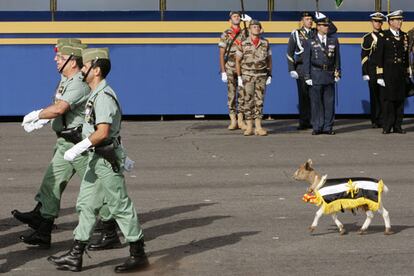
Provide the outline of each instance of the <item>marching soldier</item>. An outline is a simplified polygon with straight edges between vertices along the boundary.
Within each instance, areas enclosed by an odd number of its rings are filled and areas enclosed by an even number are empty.
[[[245,129],[246,127],[243,116],[244,96],[243,88],[237,86],[237,77],[235,59],[235,54],[238,46],[240,46],[242,41],[246,39],[246,33],[240,27],[241,20],[245,21],[249,21],[252,19],[247,15],[243,15],[239,12],[233,10],[230,14],[230,20],[231,27],[223,32],[218,45],[220,49],[220,68],[222,81],[228,85],[228,102],[229,114],[231,121],[228,127],[229,130],[234,130],[238,128]]]
[[[82,179],[86,170],[87,160],[87,156],[82,156],[70,162],[63,159],[64,152],[82,139],[82,125],[84,121],[84,106],[88,97],[90,89],[82,80],[83,78],[81,73],[82,63],[82,49],[87,47],[76,39],[59,39],[55,48],[56,52],[55,60],[60,74],[61,74],[61,80],[56,91],[54,103],[46,108],[34,111],[25,116],[22,124],[27,133],[42,127],[52,119],[52,127],[58,136],[53,157],[47,169],[40,187],[35,199],[38,203],[33,211],[21,213],[17,210],[11,211],[15,218],[27,224],[36,231],[28,235],[23,235],[19,238],[27,244],[48,248],[51,242],[51,232],[54,220],[58,215],[60,208],[60,202],[61,196],[67,184],[76,172]]]
[[[291,77],[296,80],[297,84],[299,104],[299,123],[298,130],[304,130],[312,127],[310,122],[311,120],[311,110],[309,94],[309,87],[305,82],[303,71],[303,54],[305,41],[314,37],[317,31],[313,26],[313,18],[311,12],[303,12],[301,20],[302,27],[293,31],[289,39],[287,53],[288,69]],[[337,30],[336,26],[331,22],[330,22],[328,34],[334,34]],[[322,19],[326,17],[323,13],[315,12],[316,19]]]
[[[367,34],[363,37],[363,41],[361,45],[361,60],[363,80],[368,81],[370,93],[371,119],[372,127],[375,128],[382,127],[382,114],[381,109],[382,104],[381,101],[380,92],[381,86],[377,83],[377,79],[376,68],[378,63],[377,48],[378,40],[384,36],[382,29],[383,22],[386,20],[385,15],[379,12],[377,12],[370,15],[373,31]]]
[[[64,153],[64,160],[72,161],[85,153],[88,157],[87,169],[81,183],[81,187],[76,206],[79,217],[79,222],[74,232],[74,241],[70,251],[59,257],[52,256],[47,259],[59,269],[75,271],[82,271],[82,257],[96,221],[96,212],[106,203],[111,214],[116,220],[125,238],[130,243],[130,258],[123,264],[116,267],[114,272],[127,272],[147,266],[148,261],[144,248],[143,232],[139,224],[137,214],[133,204],[127,193],[123,171],[126,154],[121,144],[120,130],[121,124],[121,108],[116,95],[105,79],[111,68],[109,57],[109,52],[107,48],[92,48],[84,50],[82,54],[84,64],[82,71],[85,80],[92,89],[85,107],[85,122],[83,126],[83,134],[86,138],[76,144]]]
[[[331,135],[335,135],[333,128],[335,112],[334,106],[335,102],[334,93],[335,95],[335,82],[339,81],[341,76],[339,43],[337,38],[328,35],[329,22],[329,18],[324,18],[317,21],[317,33],[313,38],[306,40],[303,59],[304,76],[306,84],[310,86],[311,113],[313,131],[312,135],[326,134]]]
[[[388,22],[391,29],[384,31],[384,36],[378,40],[378,44],[377,48],[378,53],[377,78],[377,83],[383,87],[383,111],[384,115],[383,124],[383,134],[390,134],[392,129],[394,133],[406,134],[406,131],[402,129],[402,125],[404,109],[404,103],[408,87],[410,75],[408,46],[408,36],[401,29],[403,18],[403,11],[400,10],[387,14]]]
[[[257,135],[262,136],[266,136],[267,132],[262,126],[263,108],[266,86],[271,84],[272,74],[272,52],[270,46],[269,41],[261,37],[262,29],[261,23],[256,20],[251,20],[249,27],[250,36],[244,41],[243,41],[236,54],[236,67],[238,78],[238,86],[244,88],[245,94],[245,105],[244,109],[247,123],[247,127],[243,134],[246,136]],[[253,120],[255,120],[255,129],[253,132]]]

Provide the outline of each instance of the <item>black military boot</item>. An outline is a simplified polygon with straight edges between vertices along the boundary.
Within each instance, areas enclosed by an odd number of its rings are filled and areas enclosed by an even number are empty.
[[[88,247],[89,250],[94,251],[109,249],[120,247],[121,245],[120,239],[119,239],[117,231],[117,224],[116,222],[113,218],[112,220],[106,221],[101,221],[103,229],[98,240],[91,243]]]
[[[128,272],[145,268],[149,265],[148,259],[144,250],[144,243],[143,239],[142,239],[135,242],[131,242],[130,245],[130,257],[121,265],[115,267],[115,272],[118,273]]]
[[[87,243],[84,243],[80,241],[76,240],[75,239],[71,249],[65,254],[59,257],[55,256],[51,256],[47,258],[48,261],[53,264],[60,270],[68,270],[72,271],[77,272],[82,270],[82,265],[83,255]]]
[[[21,212],[15,209],[11,213],[15,218],[25,224],[27,224],[32,228],[36,230],[38,229],[42,219],[40,212],[40,209],[42,205],[39,201],[32,211],[26,212]]]
[[[38,248],[43,248],[47,249],[50,248],[51,244],[51,234],[54,220],[52,219],[46,219],[42,218],[42,220],[39,225],[38,229],[32,232],[31,234],[27,235],[21,235],[20,238],[23,242],[29,245],[35,245],[40,247]]]

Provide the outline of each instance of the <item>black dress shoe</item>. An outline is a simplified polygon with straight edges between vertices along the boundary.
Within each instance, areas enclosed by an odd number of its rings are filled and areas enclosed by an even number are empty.
[[[312,133],[312,135],[319,135],[322,133],[319,131],[313,130]]]
[[[395,128],[393,132],[396,133],[402,134],[406,134],[406,131],[402,129],[396,129],[395,131]]]
[[[324,131],[323,134],[330,135],[334,135],[337,133],[333,130],[328,130],[330,131]]]
[[[382,134],[389,134],[392,132],[388,130],[383,130]]]

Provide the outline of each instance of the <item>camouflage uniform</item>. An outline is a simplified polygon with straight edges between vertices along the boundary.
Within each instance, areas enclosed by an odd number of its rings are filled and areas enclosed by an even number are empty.
[[[240,33],[232,45],[229,52],[228,59],[225,65],[225,71],[227,75],[228,93],[228,102],[229,114],[243,113],[244,99],[244,89],[239,87],[237,95],[237,78],[235,56],[237,49],[246,38],[244,31],[240,29]],[[226,49],[231,44],[234,38],[237,33],[231,28],[229,28],[222,33],[218,47]]]
[[[268,57],[272,55],[270,45],[268,40],[261,38],[256,48],[253,43],[250,36],[244,41],[243,41],[236,54],[241,58],[241,72],[244,85],[245,95],[244,101],[245,103],[244,108],[245,120],[262,119],[263,115],[263,108],[265,92],[266,82],[269,73],[267,68],[268,64]]]

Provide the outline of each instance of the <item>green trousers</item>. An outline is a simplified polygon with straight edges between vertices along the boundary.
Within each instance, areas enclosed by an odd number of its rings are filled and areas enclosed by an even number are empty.
[[[66,187],[67,184],[75,173],[82,179],[86,171],[88,160],[88,155],[81,155],[71,162],[64,160],[64,153],[73,146],[73,143],[68,142],[62,138],[58,138],[54,151],[53,157],[47,169],[40,187],[34,199],[42,204],[40,211],[43,218],[50,219],[57,218],[60,208],[61,196]],[[109,220],[111,217],[108,208],[102,208],[100,215],[103,220]]]
[[[89,240],[92,234],[93,229],[96,222],[96,216],[103,206],[107,207],[111,216],[115,219],[127,242],[135,242],[143,237],[143,232],[138,221],[137,213],[132,202],[127,193],[124,176],[122,170],[116,174],[112,169],[111,165],[104,159],[93,152],[90,152],[87,168],[83,179],[81,185],[76,207],[79,215],[79,222],[74,232],[74,239],[85,242]],[[125,159],[125,154],[119,146],[116,150],[119,164],[123,163]]]

